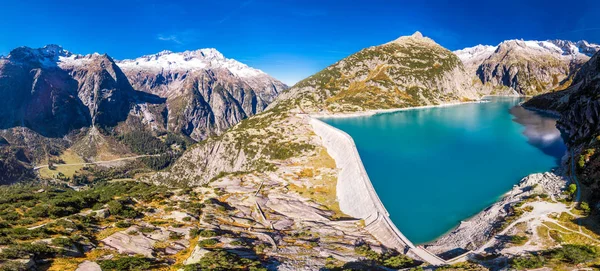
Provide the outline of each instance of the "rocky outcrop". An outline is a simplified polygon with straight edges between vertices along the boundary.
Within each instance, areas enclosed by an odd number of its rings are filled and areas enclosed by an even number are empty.
[[[503,198],[481,212],[463,222],[449,233],[430,243],[424,246],[429,250],[437,254],[442,254],[462,249],[462,251],[474,250],[478,249],[495,235],[501,223],[509,214],[509,207],[510,207],[532,195],[544,193],[556,197],[562,197],[562,191],[568,181],[553,173],[546,172],[533,174],[522,179],[519,184],[514,186],[512,190],[506,193]]]
[[[150,258],[154,257],[154,245],[156,241],[152,239],[140,234],[136,235],[130,235],[125,232],[118,232],[102,240],[105,245],[116,250],[121,254],[138,255],[142,255]]]
[[[9,147],[0,147],[0,185],[4,185],[16,183],[20,180],[30,180],[35,178],[32,168],[28,164],[29,161],[24,153],[23,149],[18,148],[16,149],[12,149]]]
[[[88,261],[84,261],[83,263],[79,264],[76,270],[74,271],[102,271],[101,267],[96,262]]]

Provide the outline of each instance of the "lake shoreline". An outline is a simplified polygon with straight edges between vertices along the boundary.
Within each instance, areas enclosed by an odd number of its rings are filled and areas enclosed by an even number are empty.
[[[400,108],[384,109],[377,109],[358,112],[350,113],[336,113],[314,114],[310,114],[311,118],[321,119],[334,118],[346,118],[363,117],[367,117],[379,114],[392,113],[405,111],[434,108],[447,107],[469,104],[478,103],[483,103],[487,101],[482,99],[473,101],[463,102],[459,102],[447,103],[436,105],[431,105],[411,107]]]
[[[379,199],[365,170],[353,139],[347,133],[319,120],[321,119],[363,117],[379,114],[421,109],[444,107],[484,102],[485,97],[495,97],[488,94],[479,100],[466,102],[458,102],[436,105],[380,110],[372,110],[363,112],[342,114],[312,114],[308,115],[311,124],[315,133],[321,137],[329,153],[338,153],[332,156],[340,169],[337,182],[337,195],[342,212],[365,220],[365,225],[369,225],[377,220],[387,220],[383,224],[373,228],[365,227],[373,236],[385,245],[390,240],[383,240],[391,237],[397,239],[397,243],[404,244],[399,246],[390,246],[399,250],[404,248],[406,254],[420,258],[432,264],[436,264],[461,261],[466,259],[466,255],[449,261],[443,260],[435,255],[443,253],[453,249],[463,249],[467,251],[478,248],[477,243],[483,243],[491,238],[487,235],[493,230],[495,221],[501,219],[506,216],[497,210],[506,205],[506,201],[523,182],[535,174],[530,175],[522,179],[520,183],[498,198],[495,203],[462,222],[454,228],[430,242],[426,242],[421,246],[414,246],[400,231],[389,218],[389,214]],[[371,214],[358,213],[341,206],[354,205],[359,205],[355,199],[366,199],[371,201],[371,205],[376,206],[374,210],[370,210]],[[440,242],[445,242],[449,240],[464,239],[465,236],[478,241],[472,245],[476,246],[469,249],[469,243],[449,242],[445,245],[440,245]],[[332,134],[336,134],[338,146],[332,146],[331,142],[326,143],[324,134]],[[362,182],[370,195],[366,196],[362,190],[356,190],[356,185],[348,185],[352,182]],[[340,149],[352,149],[355,154],[340,156]],[[355,168],[355,174],[345,174],[341,172],[350,168]],[[471,223],[477,220],[481,220],[483,216],[488,223]],[[524,97],[522,96],[501,96],[505,97]],[[347,159],[348,155],[353,157],[352,159]],[[425,246],[432,251],[425,250]],[[546,171],[544,174],[553,174]],[[361,172],[357,176],[356,172]],[[389,232],[394,233],[390,236]]]

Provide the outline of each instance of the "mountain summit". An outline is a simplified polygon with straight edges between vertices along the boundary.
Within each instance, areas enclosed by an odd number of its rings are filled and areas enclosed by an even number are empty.
[[[466,73],[463,64],[455,54],[439,45],[429,38],[423,36],[419,31],[410,36],[404,36],[390,42],[377,46],[366,48],[343,59],[321,71],[299,82],[289,91],[283,94],[279,100],[290,99],[299,99],[304,111],[346,112],[363,111],[372,109],[393,108],[438,104],[446,102],[476,99],[480,96],[471,85],[470,76]]]
[[[143,56],[132,60],[117,61],[119,66],[127,76],[135,89],[154,94],[166,98],[168,113],[166,120],[167,129],[173,131],[180,131],[196,140],[201,140],[215,134],[219,134],[243,119],[263,111],[275,98],[279,93],[288,88],[285,84],[273,78],[260,70],[252,68],[238,61],[224,57],[220,52],[212,48],[176,53],[165,50],[156,54]]]
[[[251,77],[266,74],[260,70],[252,68],[233,59],[225,58],[220,52],[213,48],[209,48],[191,51],[187,51],[180,53],[175,53],[167,50],[151,55],[147,55],[131,60],[127,60],[119,61],[119,65],[125,69],[132,69],[136,68],[140,69],[182,71],[194,71],[211,68],[223,68],[228,70],[235,75],[239,77]]]

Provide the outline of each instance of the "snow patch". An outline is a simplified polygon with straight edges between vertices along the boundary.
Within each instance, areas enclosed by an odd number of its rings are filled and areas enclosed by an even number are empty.
[[[476,46],[455,51],[454,52],[461,60],[461,61],[465,62],[470,60],[486,58],[494,52],[496,51],[497,47],[498,46],[482,45],[481,44]]]
[[[252,68],[234,59],[225,58],[220,52],[213,48],[208,48],[191,51],[187,51],[179,53],[175,53],[170,51],[162,51],[156,54],[143,56],[135,59],[130,59],[116,62],[120,67],[126,69],[166,70],[175,71],[192,71],[213,68],[223,68],[228,70],[233,74],[239,77],[253,77],[267,74],[260,70]]]
[[[465,63],[470,63],[483,60],[491,55],[500,45],[505,44],[513,43],[519,46],[521,50],[526,50],[537,53],[546,54],[550,54],[560,56],[566,56],[576,58],[588,58],[600,50],[600,45],[595,44],[591,44],[586,41],[581,41],[575,42],[564,40],[549,40],[543,41],[527,40],[509,40],[501,42],[498,46],[480,45],[459,50],[453,52]]]

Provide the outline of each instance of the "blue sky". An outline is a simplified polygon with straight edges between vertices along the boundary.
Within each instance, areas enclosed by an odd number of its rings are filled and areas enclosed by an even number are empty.
[[[480,44],[495,44],[507,39],[583,39],[600,44],[600,1],[505,0],[499,1],[444,1],[440,0],[422,1],[399,1],[369,0],[365,1],[287,0],[144,1],[140,0],[77,1],[3,0],[0,5],[0,54],[6,55],[11,49],[20,46],[38,47],[51,43],[58,44],[75,53],[85,54],[94,52],[107,53],[117,59],[132,58],[165,50],[179,51],[215,47],[227,57],[236,59],[264,71],[289,84],[302,79],[346,56],[363,48],[384,43],[403,35],[409,35],[418,30],[447,48],[453,50]]]

